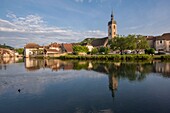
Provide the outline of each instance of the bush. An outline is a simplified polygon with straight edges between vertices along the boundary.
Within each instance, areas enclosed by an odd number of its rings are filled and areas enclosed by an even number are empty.
[[[98,49],[97,48],[93,48],[91,52],[91,54],[97,54],[98,53]]]
[[[155,52],[154,48],[149,48],[151,49],[146,49],[145,52],[145,54],[155,54]]]
[[[76,53],[80,52],[84,52],[87,53],[88,52],[88,48],[84,46],[76,45],[78,46],[73,46],[73,51]]]
[[[100,46],[99,53],[104,54],[102,53],[107,54],[108,54],[110,50],[108,47],[101,47]]]

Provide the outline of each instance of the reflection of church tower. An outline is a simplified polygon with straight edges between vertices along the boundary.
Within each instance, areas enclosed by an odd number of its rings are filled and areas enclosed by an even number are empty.
[[[108,22],[108,38],[110,39],[114,38],[117,34],[117,25],[115,20],[114,19],[113,13],[112,11],[111,17],[111,21]]]
[[[109,88],[112,92],[112,96],[113,98],[116,90],[117,90],[118,86],[118,82],[117,78],[113,75],[109,75]]]

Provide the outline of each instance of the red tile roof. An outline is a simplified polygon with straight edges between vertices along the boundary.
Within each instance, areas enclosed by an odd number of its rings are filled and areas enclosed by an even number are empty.
[[[161,36],[154,36],[156,37],[152,36],[148,36],[146,37],[148,41],[149,40],[170,40],[170,33],[166,33]]]
[[[34,43],[29,43],[25,45],[25,48],[39,48],[40,46],[38,44]]]
[[[48,46],[53,47],[61,47],[61,44],[59,44],[55,42],[56,43],[52,43]]]
[[[166,33],[162,35],[162,38],[166,40],[170,40],[170,33]]]
[[[71,53],[73,52],[73,50],[72,46],[73,48],[72,44],[63,44],[63,48],[64,48],[66,52]]]

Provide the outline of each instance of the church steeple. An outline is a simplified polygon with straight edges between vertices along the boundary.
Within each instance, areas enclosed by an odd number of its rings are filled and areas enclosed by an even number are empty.
[[[111,13],[111,20],[114,20],[113,10]]]
[[[117,25],[115,20],[114,19],[113,10],[111,13],[111,19],[108,23],[108,38],[110,39],[114,38],[117,34]]]

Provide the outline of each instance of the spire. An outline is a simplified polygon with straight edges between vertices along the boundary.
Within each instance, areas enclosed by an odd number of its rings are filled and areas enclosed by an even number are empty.
[[[114,20],[113,10],[111,13],[111,20]]]

